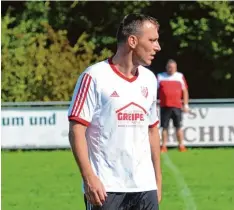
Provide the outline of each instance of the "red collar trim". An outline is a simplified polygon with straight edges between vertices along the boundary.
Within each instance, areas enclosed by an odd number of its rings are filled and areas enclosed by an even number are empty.
[[[112,57],[108,59],[109,64],[113,71],[120,77],[125,80],[129,82],[133,82],[134,81],[138,78],[139,74],[139,70],[137,68],[136,75],[131,78],[129,78],[122,74],[116,67],[113,63],[112,61]]]

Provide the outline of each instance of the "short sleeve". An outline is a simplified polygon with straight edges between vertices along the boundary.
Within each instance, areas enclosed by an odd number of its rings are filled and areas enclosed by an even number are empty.
[[[188,89],[188,86],[185,78],[183,74],[182,77],[182,81],[181,79],[182,87],[183,91],[184,89]]]
[[[87,73],[84,73],[79,77],[77,82],[75,88],[72,99],[69,109],[68,113],[68,117],[69,121],[72,120],[79,122],[87,126],[89,125],[92,119],[93,115],[96,105],[96,89],[95,84],[92,77]]]
[[[159,121],[157,109],[157,88],[158,84],[156,83],[158,83],[156,77],[155,79],[153,91],[152,102],[150,109],[149,116],[149,128],[152,128],[158,125]]]

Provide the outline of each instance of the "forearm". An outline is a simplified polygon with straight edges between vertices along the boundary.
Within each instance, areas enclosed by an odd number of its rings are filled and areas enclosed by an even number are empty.
[[[84,180],[89,179],[87,178],[91,176],[94,174],[89,160],[88,153],[88,149],[85,134],[85,128],[82,128],[82,125],[80,125],[74,122],[70,122],[69,135],[69,140],[74,157],[79,168],[82,176]]]
[[[162,177],[161,170],[160,157],[157,156],[161,156],[160,155],[160,149],[159,151],[155,151],[153,154],[152,152],[152,159],[154,167],[156,180],[157,185],[158,189],[160,189],[161,191],[162,185]],[[158,154],[157,152],[158,152],[159,152]]]
[[[188,105],[189,101],[189,97],[188,90],[186,89],[184,90],[183,91],[183,101],[184,105]]]
[[[160,150],[160,138],[158,128],[152,128],[149,133],[151,148],[151,153],[153,165],[154,167],[156,180],[158,189],[161,190],[162,186],[162,180],[161,167]]]

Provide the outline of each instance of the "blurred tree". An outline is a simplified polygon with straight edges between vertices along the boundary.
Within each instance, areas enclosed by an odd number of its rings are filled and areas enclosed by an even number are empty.
[[[210,68],[202,72],[195,72],[206,77],[206,87],[212,95],[222,95],[223,97],[234,96],[234,90],[233,86],[234,78],[234,6],[233,2],[223,1],[222,2],[218,1],[213,2],[209,1],[199,1],[195,4],[187,3],[179,3],[179,9],[170,22],[174,35],[179,43],[178,55],[183,57],[192,52],[198,52],[203,59],[210,63]]]
[[[71,46],[75,45],[79,37],[84,33],[89,35],[85,40],[94,45],[93,52],[98,55],[103,49],[107,48],[114,52],[116,48],[115,39],[115,34],[120,20],[127,14],[133,12],[142,12],[156,17],[161,25],[160,30],[160,42],[162,49],[150,68],[156,73],[164,70],[167,59],[173,58],[178,62],[179,70],[184,73],[188,81],[190,89],[190,94],[192,98],[201,98],[234,97],[234,90],[233,85],[234,79],[233,32],[233,6],[233,2],[228,1],[218,2],[209,2],[199,1],[195,2],[141,1],[132,2],[124,1],[94,2],[83,1],[65,2],[57,1],[38,2],[32,1],[21,4],[14,2],[2,2],[3,14],[6,14],[6,8],[13,6],[12,13],[16,19],[10,24],[10,28],[21,25],[23,21],[27,28],[24,32],[24,38],[30,32],[29,38],[34,33],[47,33],[46,28],[38,23],[43,22],[50,24],[55,31],[63,30],[67,31],[66,37],[67,37]],[[8,37],[6,40],[12,38]],[[13,44],[11,44],[13,50]]]
[[[52,2],[48,1],[42,2],[30,2],[26,2],[20,8],[22,12],[16,12],[14,7],[7,11],[6,10],[2,22],[2,101],[33,101],[40,100],[44,101],[55,100],[70,100],[75,83],[78,75],[90,64],[109,57],[112,53],[106,48],[107,44],[115,42],[115,36],[105,35],[105,30],[118,20],[120,15],[126,14],[131,11],[139,11],[140,6],[148,5],[147,1],[142,3],[138,2],[125,4],[124,11],[114,7],[109,7],[109,2],[100,2],[97,6],[94,1],[91,8],[89,2]],[[107,12],[104,15],[102,10],[95,9],[105,7]],[[122,5],[116,1],[116,6],[122,9]],[[16,17],[12,17],[9,12],[14,13]],[[95,11],[99,11],[95,17]],[[97,16],[103,16],[103,18],[97,18]],[[54,32],[53,28],[59,30]],[[68,35],[67,30],[69,30],[70,36]]]
[[[134,13],[141,12],[145,8],[151,4],[147,1],[125,1],[94,1],[90,2],[82,1],[76,1],[74,2],[51,2],[51,10],[49,16],[50,24],[55,28],[60,28],[68,30],[68,37],[72,44],[74,42],[76,37],[80,35],[84,31],[92,37],[92,41],[100,48],[96,49],[99,50],[105,47],[112,48],[112,51],[115,47],[115,36],[120,20],[126,15],[130,13]]]
[[[111,55],[111,51],[104,49],[98,54],[94,53],[95,47],[94,43],[89,40],[89,36],[85,33],[82,33],[79,37],[76,43],[72,47],[69,43],[66,30],[62,30],[54,31],[52,27],[45,21],[39,21],[33,24],[28,17],[26,22],[23,18],[18,25],[15,23],[16,19],[7,14],[2,18],[2,101],[43,101],[70,100],[78,76],[86,67],[92,63],[102,60]]]
[[[16,17],[17,17],[16,22],[22,20],[22,19],[27,20],[29,19],[34,22],[37,22],[44,18],[56,31],[60,29],[69,31],[67,35],[69,40],[74,45],[77,39],[84,31],[89,34],[96,46],[105,47],[113,46],[110,44],[115,44],[115,35],[119,22],[123,17],[129,13],[137,12],[141,12],[145,8],[151,4],[147,1],[135,1],[137,2],[129,1],[131,2],[125,1],[120,2],[118,1],[114,2],[110,1],[94,1],[90,2],[86,1],[49,1],[39,2],[29,1],[24,4],[19,6],[18,3],[15,7],[16,2],[3,2],[3,7],[14,7],[13,11]]]

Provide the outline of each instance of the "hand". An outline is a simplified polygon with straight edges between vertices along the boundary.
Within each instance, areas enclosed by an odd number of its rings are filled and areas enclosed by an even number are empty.
[[[158,188],[157,193],[158,203],[160,203],[162,199],[161,190],[162,189]]]
[[[105,190],[104,186],[100,180],[96,175],[92,175],[85,179],[84,183],[85,193],[86,198],[92,205],[101,206],[105,201],[107,197],[107,194]]]
[[[185,105],[184,106],[182,110],[183,112],[188,113],[190,110],[188,105],[187,104]]]
[[[156,177],[157,185],[157,195],[158,203],[160,203],[162,199],[162,177],[161,173],[162,172],[158,173]]]
[[[186,108],[181,109],[184,111],[182,112],[188,113],[190,111],[188,110],[190,109]]]

